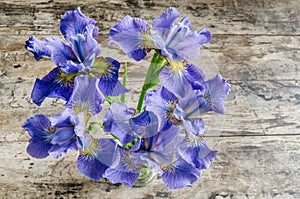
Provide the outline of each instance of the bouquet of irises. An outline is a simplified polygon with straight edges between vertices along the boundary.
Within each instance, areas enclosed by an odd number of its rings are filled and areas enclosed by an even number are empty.
[[[147,176],[160,176],[165,186],[174,189],[190,186],[201,176],[201,171],[209,167],[218,152],[209,149],[204,139],[206,134],[203,117],[207,112],[225,113],[224,102],[230,90],[230,86],[224,78],[217,74],[207,81],[203,70],[189,61],[199,57],[201,45],[208,43],[211,39],[211,32],[205,29],[195,32],[186,16],[179,21],[180,14],[176,8],[170,7],[154,20],[151,27],[143,19],[126,16],[109,30],[110,45],[116,43],[128,57],[136,61],[140,61],[149,55],[153,56],[147,71],[136,107],[127,107],[125,95],[131,90],[126,88],[127,67],[123,64],[123,79],[119,81],[119,71],[121,64],[112,57],[101,57],[101,49],[96,39],[98,32],[95,21],[84,15],[79,8],[73,11],[67,11],[63,16],[60,22],[60,30],[62,37],[52,37],[41,40],[31,35],[26,42],[25,49],[32,53],[37,61],[43,58],[49,58],[57,66],[41,79],[36,79],[31,95],[32,102],[40,106],[46,98],[57,98],[65,101],[65,111],[49,116],[41,114],[31,117],[24,123],[23,127],[31,137],[27,149],[28,154],[35,158],[45,158],[49,156],[57,158],[67,155],[68,150],[78,151],[77,167],[80,172],[91,179],[98,181],[102,178],[107,179],[114,184],[119,183],[131,187],[138,184],[139,180],[145,180]],[[96,121],[90,119],[102,112],[106,103],[108,108],[102,118]],[[100,132],[103,136],[95,136]]]

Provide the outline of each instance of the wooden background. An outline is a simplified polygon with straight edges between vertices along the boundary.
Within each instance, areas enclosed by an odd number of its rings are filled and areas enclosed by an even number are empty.
[[[0,0],[0,198],[142,198],[146,199],[163,198],[300,198],[300,61],[300,0],[206,0],[163,1],[159,0],[130,0],[126,1],[112,0],[83,1],[59,0]],[[106,47],[108,29],[127,15],[142,18],[150,22],[159,15],[167,7],[176,6],[182,14],[189,16],[195,29],[207,28],[213,32],[213,38],[210,44],[204,46],[200,62],[209,73],[219,72],[228,79],[232,87],[232,91],[226,103],[227,113],[220,121],[225,121],[221,129],[213,129],[216,137],[209,138],[211,147],[220,151],[211,167],[203,172],[203,176],[192,187],[172,191],[164,187],[160,178],[147,187],[131,189],[112,185],[105,181],[95,182],[81,175],[76,168],[76,154],[72,153],[67,157],[57,160],[49,158],[42,160],[32,159],[25,151],[29,138],[21,126],[27,118],[39,113],[60,113],[63,109],[63,101],[47,99],[40,108],[30,102],[30,94],[35,78],[42,78],[55,65],[48,61],[36,62],[31,54],[24,50],[24,43],[31,34],[41,39],[50,36],[59,35],[59,21],[64,12],[78,6],[88,16],[96,20],[101,33],[97,39],[103,46],[104,52],[129,63],[129,86],[134,90],[128,97],[132,104],[136,103],[142,79],[147,67],[147,62],[135,62],[125,57],[117,47],[109,51]],[[219,122],[219,117],[213,121]]]

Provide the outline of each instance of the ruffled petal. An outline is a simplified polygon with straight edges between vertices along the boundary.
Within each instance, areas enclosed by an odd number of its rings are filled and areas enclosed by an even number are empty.
[[[65,43],[60,39],[59,38],[55,38],[54,41],[47,45],[47,47],[51,52],[51,60],[66,74],[79,71],[83,71],[84,67],[83,63],[79,62],[70,45],[69,45]]]
[[[80,172],[90,178],[99,181],[101,177],[102,179],[104,172],[105,174],[106,169],[113,165],[113,163],[115,159],[115,154],[117,145],[116,144],[113,140],[104,138],[102,138],[97,141],[92,143],[85,151],[82,151],[78,157],[77,162],[77,167]]]
[[[193,183],[200,177],[201,173],[202,172],[193,167],[183,159],[179,157],[172,165],[167,166],[163,169],[164,171],[162,175],[162,179],[164,183],[168,188],[173,189],[177,189],[182,188],[188,186],[192,186]]]
[[[216,75],[211,79],[206,82],[206,88],[204,96],[203,96],[206,101],[210,104],[211,108],[212,111],[223,114],[225,113],[225,109],[224,102],[226,98],[230,91],[230,85],[228,84],[226,79],[219,75]]]
[[[162,39],[162,40],[166,41],[170,31],[173,26],[174,22],[180,17],[180,14],[176,8],[172,7],[170,7],[163,12],[160,17],[157,18],[153,21],[152,26],[154,28],[155,32],[154,34],[158,34]],[[154,41],[155,42],[156,42],[155,38]]]
[[[42,40],[37,39],[35,36],[30,36],[28,40],[26,41],[25,48],[28,51],[34,54],[35,59],[38,61],[42,58],[47,57],[51,57],[51,51],[47,48],[47,44],[53,40],[53,38],[49,38]]]
[[[98,87],[99,79],[95,78],[91,78],[85,75],[86,76],[78,76],[75,78],[74,85],[73,93],[72,94],[65,106],[69,108],[73,108],[75,110],[79,113],[80,112],[90,113],[92,115],[99,113],[102,109],[101,105],[105,102],[105,99]]]
[[[171,67],[167,66],[163,68],[159,75],[159,78],[162,85],[178,97],[182,98],[192,93],[192,87],[191,85],[186,78],[182,70],[179,70],[175,71],[169,68]]]
[[[40,105],[41,105],[44,100],[46,97],[53,98],[59,98],[64,100],[68,100],[72,93],[73,87],[73,81],[72,76],[75,74],[66,75],[62,74],[58,68],[55,68],[47,74],[43,79],[36,79],[31,95],[31,98],[35,104]]]
[[[132,116],[135,110],[127,108],[127,106],[123,103],[116,102],[116,103],[111,104],[108,111],[103,120],[104,132],[111,133],[117,136],[122,144],[126,144],[133,141],[136,137],[134,129],[130,126],[129,121]]]
[[[129,156],[129,152],[119,147],[118,148],[118,158],[115,159],[115,161],[114,165],[107,169],[104,175],[104,177],[109,179],[113,184],[120,183],[124,184],[129,187],[132,187],[137,181],[140,173],[140,169],[138,165],[133,165]]]
[[[67,41],[70,41],[70,37],[77,34],[82,34],[86,33],[86,27],[90,24],[95,25],[96,23],[96,21],[84,15],[81,11],[79,7],[74,11],[67,11],[63,16],[60,22],[60,31]],[[97,37],[98,33],[98,29],[97,27],[93,29],[92,35],[94,38]]]
[[[148,29],[149,28],[147,24],[144,20],[137,18],[133,18],[129,16],[126,16],[117,24],[111,28],[109,34],[110,40],[110,44],[117,43],[122,49],[127,56],[134,59],[134,60],[138,61],[142,59],[146,56],[146,50],[143,43],[144,41],[144,35]]]
[[[193,140],[187,140],[185,139],[179,146],[179,152],[181,157],[198,169],[202,170],[203,169],[207,169],[210,165],[212,161],[215,157],[217,155],[218,151],[211,151],[205,142],[202,137],[197,137]]]
[[[170,117],[173,113],[172,106],[174,106],[174,103],[177,98],[176,98],[174,94],[173,94],[163,87],[160,88],[156,90],[154,90],[148,91],[145,97],[145,110],[150,111],[152,111],[157,116],[159,125],[159,130],[163,131],[171,127],[172,125],[171,119]]]
[[[124,93],[130,91],[124,87],[123,86],[118,79],[118,72],[120,67],[120,63],[117,61],[109,57],[106,57],[105,60],[103,60],[105,68],[100,70],[105,71],[96,76],[98,76],[100,80],[98,85],[100,89],[105,95],[112,96],[116,96]],[[98,69],[96,65],[96,71],[101,69]]]
[[[80,70],[84,72],[93,68],[92,66],[94,62],[95,59],[101,51],[98,43],[92,36],[92,32],[90,32],[94,29],[94,25],[88,25],[87,28],[87,35],[85,36],[81,34],[74,35],[70,37],[70,44],[74,53],[79,61],[83,63],[85,67]]]
[[[31,137],[29,144],[27,148],[27,153],[33,157],[36,158],[44,158],[48,156],[49,155],[48,150],[52,147],[51,140],[51,132],[52,134],[51,127],[51,123],[49,119],[44,115],[35,115],[27,120],[23,125],[23,127],[28,133]]]

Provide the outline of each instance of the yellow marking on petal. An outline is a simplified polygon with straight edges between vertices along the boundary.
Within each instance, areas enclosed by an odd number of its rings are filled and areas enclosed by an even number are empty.
[[[63,73],[60,68],[59,70],[59,80],[63,82],[69,83],[73,83],[74,81],[74,79],[78,73],[77,72],[73,72],[68,74]]]
[[[81,149],[79,153],[82,155],[87,156],[93,156],[95,150],[97,150],[98,146],[98,141],[97,139],[93,139],[91,143],[88,148],[87,147],[84,151],[82,150]]]
[[[173,70],[175,72],[181,71],[184,70],[185,66],[185,62],[181,62],[176,60],[171,61],[173,62],[169,62],[169,65],[172,71]]]
[[[143,34],[142,41],[143,41],[142,44],[144,48],[152,49],[154,48],[155,50],[156,46],[154,44],[150,34]]]
[[[96,69],[89,71],[92,73],[97,75],[101,75],[101,76],[106,74],[110,71],[108,69],[111,63],[106,60],[102,57],[98,57],[95,61],[93,67]]]

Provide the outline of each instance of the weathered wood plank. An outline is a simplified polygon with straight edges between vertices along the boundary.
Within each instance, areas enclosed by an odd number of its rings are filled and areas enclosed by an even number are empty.
[[[141,17],[149,21],[160,15],[163,10],[169,6],[175,6],[181,11],[183,15],[188,15],[193,22],[194,28],[207,27],[217,34],[222,34],[226,33],[233,34],[262,34],[299,35],[300,31],[299,8],[298,0],[280,1],[267,0],[257,1],[249,1],[245,0],[241,1],[219,1],[215,0],[211,1],[197,0],[176,1],[172,0],[166,1],[152,0],[136,1],[138,0],[128,1],[122,1],[118,0],[110,1],[88,1],[84,2],[66,1],[59,0],[53,1],[40,0],[36,1],[9,1],[2,0],[0,3],[0,11],[2,20],[0,23],[0,34],[4,35],[9,34],[25,35],[32,34],[50,34],[57,33],[56,28],[60,18],[65,11],[81,5],[83,12],[97,21],[102,34],[106,34],[110,26],[120,20],[126,15],[131,15],[137,17]]]
[[[217,196],[225,198],[300,198],[300,192],[298,188],[300,181],[298,177],[300,174],[300,154],[299,150],[300,144],[300,136],[291,136],[277,137],[271,136],[257,137],[253,137],[240,137],[220,138],[213,148],[220,151],[218,155],[211,167],[203,172],[203,176],[194,184],[192,188],[186,188],[178,190],[169,190],[162,185],[161,179],[157,179],[147,187],[130,189],[126,187],[113,186],[103,180],[96,182],[89,180],[81,175],[76,169],[75,162],[76,158],[74,153],[62,160],[57,161],[50,158],[43,160],[38,160],[30,158],[25,151],[27,142],[5,143],[0,143],[0,149],[2,153],[0,157],[1,166],[0,167],[0,198],[14,198],[18,197],[27,198],[47,197],[48,198],[58,197],[81,198],[123,198],[129,194],[134,198],[217,198]]]

